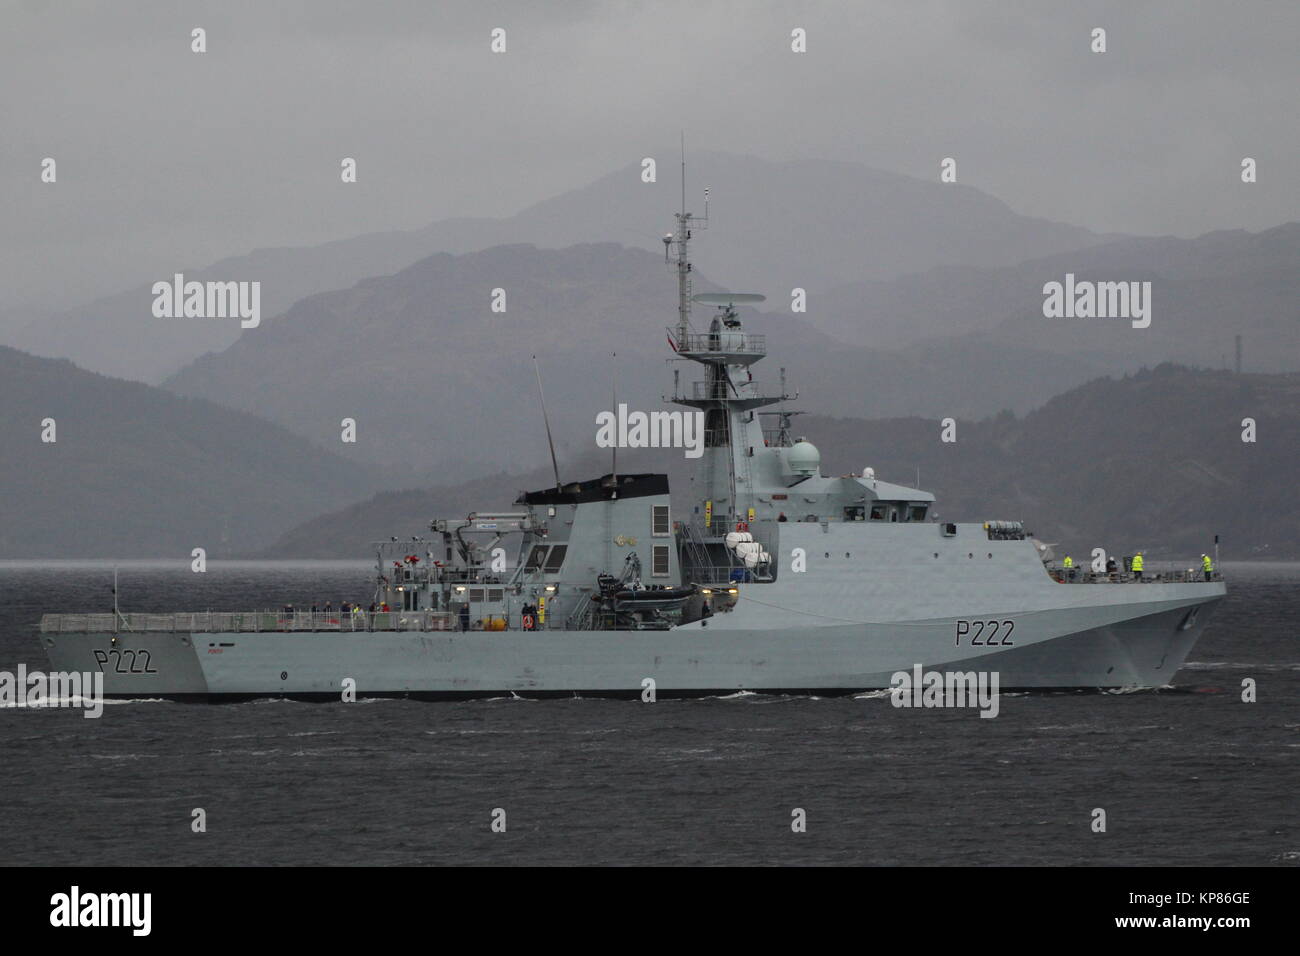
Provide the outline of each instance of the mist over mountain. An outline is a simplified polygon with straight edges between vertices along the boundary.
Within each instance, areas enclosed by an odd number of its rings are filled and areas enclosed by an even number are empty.
[[[1165,361],[1216,367],[1233,358],[1235,334],[1244,335],[1247,369],[1264,372],[1300,371],[1300,223],[1290,223],[1263,232],[1221,231],[1194,238],[1128,238],[1048,256],[1003,268],[944,267],[887,281],[852,283],[811,301],[807,319],[823,331],[847,342],[881,348],[905,348],[923,343],[932,349],[1030,348],[1069,357],[1103,371],[1131,370]],[[1124,319],[1048,319],[1043,316],[1044,283],[1064,281],[1068,272],[1078,281],[1151,281],[1152,321],[1149,328],[1135,330]]]
[[[824,474],[860,473],[868,465],[883,479],[913,485],[919,468],[921,486],[937,495],[937,515],[951,521],[1023,520],[1031,532],[1082,561],[1098,546],[1117,556],[1143,549],[1153,561],[1178,560],[1194,567],[1199,553],[1212,550],[1214,534],[1221,534],[1224,560],[1300,557],[1300,503],[1293,492],[1300,461],[1300,375],[1239,375],[1164,365],[1128,377],[1098,379],[1063,394],[1022,418],[1008,413],[976,421],[957,421],[957,442],[942,443],[940,421],[915,417],[866,420],[808,415],[797,420],[799,431],[819,446]],[[429,519],[507,508],[520,491],[553,485],[548,465],[447,486],[385,494],[318,517],[294,529],[262,553],[269,557],[361,557],[367,542],[391,536],[426,536]],[[690,462],[672,450],[620,456],[621,470],[668,472],[679,518],[690,505]],[[560,463],[564,481],[589,478],[609,471],[609,459],[590,454]],[[1242,419],[1256,421],[1257,442],[1242,442]]]
[[[520,415],[535,439],[513,446],[510,466],[460,482],[445,479],[419,484],[327,451],[260,418],[152,387],[102,377],[71,365],[0,347],[0,397],[7,412],[0,427],[6,453],[0,466],[0,491],[5,502],[0,557],[136,557],[184,554],[203,546],[209,556],[362,557],[373,540],[426,533],[429,518],[509,507],[520,490],[549,487],[554,482],[535,401],[525,394]],[[1165,365],[1122,378],[1091,380],[1023,416],[958,417],[956,443],[942,443],[938,417],[884,417],[874,420],[808,414],[795,420],[797,430],[819,446],[826,474],[843,474],[871,465],[883,479],[921,486],[936,493],[945,520],[1021,519],[1039,536],[1081,555],[1098,546],[1129,553],[1140,546],[1156,559],[1200,554],[1214,533],[1224,534],[1225,557],[1300,557],[1300,508],[1293,489],[1300,464],[1300,375],[1239,375]],[[678,450],[620,450],[619,471],[667,471],[678,510],[689,507],[693,464]],[[559,443],[559,468],[565,482],[609,472],[610,454],[578,439]],[[1255,419],[1258,441],[1241,442],[1244,418]],[[41,442],[42,422],[56,421],[57,442]],[[597,377],[574,363],[569,380]]]
[[[368,279],[350,290],[312,296],[218,354],[208,354],[166,382],[175,391],[254,412],[355,460],[401,470],[398,485],[446,483],[497,469],[512,470],[545,451],[545,435],[531,356],[537,355],[556,439],[581,453],[594,446],[596,414],[618,402],[643,411],[663,408],[679,371],[683,390],[702,374],[696,365],[671,365],[665,327],[675,321],[675,280],[655,254],[611,244],[588,244],[555,251],[514,244],[459,256],[436,255],[393,276]],[[1026,411],[1068,386],[1100,374],[1091,362],[1012,345],[924,348],[895,352],[845,346],[798,315],[745,311],[746,328],[766,335],[770,355],[753,368],[757,380],[772,394],[779,390],[781,367],[804,410],[869,417],[905,414],[978,416],[1008,409]],[[359,423],[355,445],[339,444],[340,422],[346,417]],[[491,312],[492,291],[505,289],[506,312]],[[706,328],[712,309],[696,306],[695,327]],[[714,288],[706,274],[696,273],[695,290]]]
[[[937,510],[944,520],[1020,519],[1042,540],[1060,543],[1078,559],[1096,547],[1127,554],[1140,547],[1155,559],[1189,558],[1210,549],[1215,532],[1223,535],[1224,559],[1294,558],[1300,555],[1300,502],[1293,491],[1300,462],[1300,374],[1263,375],[1192,369],[1166,364],[1121,377],[1096,379],[1057,396],[1023,417],[1004,414],[980,421],[957,421],[957,442],[941,444],[937,420],[898,419],[881,422],[808,422],[823,455],[823,469],[836,472],[872,465],[880,476],[909,483],[920,465],[922,485],[938,495]],[[1257,442],[1242,442],[1243,420],[1255,421]]]
[[[0,557],[188,557],[194,547],[203,547],[210,558],[263,547],[303,520],[368,494],[381,485],[373,470],[332,454],[255,416],[137,383],[113,379],[79,369],[66,360],[49,360],[0,346],[0,448],[0,494],[4,514],[0,526]],[[47,418],[54,421],[53,443],[41,440]]]
[[[517,465],[518,455],[545,447],[530,356],[539,358],[558,440],[582,451],[594,440],[594,414],[618,400],[640,409],[662,408],[675,371],[686,371],[686,386],[698,373],[694,367],[666,367],[665,327],[673,322],[673,278],[658,254],[604,242],[551,250],[516,243],[459,256],[435,255],[393,276],[367,279],[353,289],[311,297],[246,335],[224,353],[207,355],[169,380],[168,387],[265,416],[316,442],[334,447],[342,417],[366,421],[358,443],[339,450],[360,460],[397,470],[398,484],[439,484]],[[870,287],[894,305],[864,317],[857,302],[828,306],[813,296],[808,314],[791,314],[778,299],[744,315],[750,331],[768,334],[769,355],[753,372],[773,392],[783,367],[802,408],[818,413],[870,418],[908,416],[980,418],[1005,409],[1023,414],[1082,382],[1172,360],[1200,367],[1219,365],[1234,352],[1233,335],[1244,335],[1247,370],[1282,372],[1299,369],[1300,223],[1260,233],[1216,233],[1194,240],[1124,240],[993,271],[951,267]],[[1042,314],[1044,281],[1063,281],[1068,272],[1078,280],[1151,282],[1151,327],[1136,330],[1125,318],[1047,319]],[[717,287],[703,269],[694,273],[697,292]],[[505,313],[490,309],[494,288],[506,294]],[[706,327],[710,309],[695,308],[696,327]]]
[[[516,469],[520,460],[539,460],[547,445],[531,356],[536,354],[557,441],[580,449],[594,447],[596,413],[613,405],[613,394],[633,408],[660,408],[672,386],[665,326],[673,321],[674,283],[659,257],[608,243],[552,250],[512,244],[462,256],[436,255],[394,276],[366,280],[350,290],[310,297],[219,355],[206,355],[167,382],[170,389],[256,412],[355,459],[408,468],[411,482],[464,478],[497,468]],[[782,335],[830,356],[843,346],[794,319]],[[359,423],[356,445],[338,445],[339,422],[348,416]],[[505,313],[491,311],[493,289],[505,289]]]
[[[813,296],[836,285],[863,280],[882,280],[947,264],[998,267],[1032,256],[1081,248],[1105,239],[1084,229],[1019,215],[999,200],[966,185],[926,181],[849,162],[806,160],[779,163],[726,153],[702,152],[690,155],[687,206],[702,213],[704,186],[712,185],[710,215],[727,240],[696,244],[698,268],[734,289],[751,287],[787,302],[792,288],[806,288]],[[0,324],[5,343],[36,354],[69,358],[90,370],[157,383],[206,352],[223,350],[241,337],[238,321],[227,319],[161,319],[153,316],[151,286],[181,271],[187,280],[261,281],[263,322],[314,293],[348,288],[366,277],[390,275],[438,252],[458,254],[521,242],[547,248],[612,241],[662,254],[661,240],[681,202],[676,147],[658,152],[657,182],[643,183],[640,159],[584,187],[541,201],[506,219],[462,218],[439,220],[420,230],[374,233],[315,246],[260,249],[206,266],[184,260],[183,249],[167,274],[122,276],[125,291],[57,315],[42,315],[6,332]]]

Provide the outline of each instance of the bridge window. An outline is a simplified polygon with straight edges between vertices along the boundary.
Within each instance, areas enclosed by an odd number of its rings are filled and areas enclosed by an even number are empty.
[[[654,505],[652,509],[652,535],[658,537],[668,536],[671,532],[669,505]]]
[[[556,573],[560,570],[567,552],[567,545],[556,545],[551,548],[550,553],[545,563],[544,571],[547,573]]]
[[[924,521],[926,517],[927,506],[923,505],[911,505],[909,511],[909,521]]]
[[[532,549],[526,564],[526,570],[531,571],[535,571],[541,568],[544,562],[548,548],[544,545],[535,545]]]

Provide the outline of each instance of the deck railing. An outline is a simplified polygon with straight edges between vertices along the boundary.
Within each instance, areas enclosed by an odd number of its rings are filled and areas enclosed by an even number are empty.
[[[1056,567],[1048,567],[1048,574],[1060,583],[1075,584],[1144,583],[1203,583],[1207,581],[1222,581],[1224,577],[1217,571],[1210,572],[1208,580],[1203,570],[1159,568],[1144,570],[1140,579],[1135,573],[1122,571],[1108,572],[1094,572],[1087,568],[1076,567],[1071,569]]]
[[[459,624],[454,614],[434,611],[371,612],[252,611],[248,612],[197,612],[164,614],[126,613],[116,616],[111,613],[89,614],[45,614],[39,626],[42,633],[84,632],[174,632],[178,633],[275,632],[441,631],[458,629]]]
[[[714,352],[731,353],[745,353],[766,354],[765,334],[739,333],[728,330],[721,333],[687,333],[677,345],[679,352],[698,353]]]

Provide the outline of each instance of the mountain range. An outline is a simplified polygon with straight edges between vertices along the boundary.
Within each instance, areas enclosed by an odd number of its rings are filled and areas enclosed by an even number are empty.
[[[0,346],[0,448],[0,498],[4,503],[0,532],[0,557],[189,557],[193,548],[202,547],[210,558],[265,547],[303,520],[372,493],[382,483],[379,474],[320,448],[256,416],[136,383],[106,377],[77,368],[67,360],[44,359]]]
[[[1000,201],[968,185],[922,180],[853,163],[809,159],[781,163],[730,154],[702,152],[691,156],[689,206],[701,213],[703,186],[713,184],[711,215],[717,228],[726,229],[726,241],[699,245],[698,266],[734,288],[759,287],[785,298],[795,286],[817,294],[836,285],[863,280],[883,280],[944,265],[1005,266],[1035,255],[1078,249],[1105,239],[1087,230],[1017,214]],[[390,275],[436,253],[461,254],[519,242],[552,249],[591,242],[614,242],[662,254],[661,239],[680,203],[675,150],[663,152],[656,183],[643,183],[640,159],[586,186],[537,203],[508,218],[445,218],[418,230],[368,234],[313,246],[260,249],[205,266],[179,260],[167,275],[123,276],[124,290],[68,312],[35,316],[7,333],[4,343],[40,355],[69,358],[86,369],[156,384],[206,352],[224,350],[241,335],[237,321],[157,319],[151,313],[151,285],[180,271],[189,280],[260,281],[263,316],[274,316],[314,293],[347,289],[366,277]]]
[[[940,421],[915,417],[866,420],[808,415],[796,420],[798,431],[820,447],[824,474],[860,473],[869,465],[883,479],[924,488],[937,495],[936,516],[946,521],[1022,520],[1033,534],[1080,559],[1099,547],[1116,556],[1142,549],[1154,560],[1191,560],[1212,548],[1214,534],[1221,534],[1226,559],[1300,558],[1300,502],[1294,494],[1294,476],[1300,466],[1300,375],[1251,375],[1188,369],[1168,364],[1128,376],[1098,379],[1063,394],[1021,418],[1008,412],[976,421],[956,421],[956,442],[942,442]],[[265,557],[357,557],[356,542],[426,534],[429,519],[508,508],[519,492],[553,485],[549,466],[512,473],[499,473],[455,485],[383,494],[318,517],[294,529],[260,554]],[[654,470],[668,472],[678,515],[691,506],[690,464],[680,453],[643,451],[619,456],[624,471]],[[589,478],[610,471],[610,461],[590,452],[559,463],[563,481]],[[1245,418],[1255,421],[1256,442],[1242,441]]]
[[[657,255],[610,242],[546,250],[519,243],[456,256],[439,253],[391,276],[368,278],[351,289],[312,296],[243,336],[223,353],[207,354],[166,381],[170,390],[255,412],[325,447],[336,447],[340,420],[348,416],[366,424],[357,443],[339,453],[394,470],[400,485],[445,483],[517,465],[520,454],[533,455],[545,446],[531,357],[536,355],[558,440],[579,452],[594,441],[594,414],[620,401],[645,410],[660,408],[674,386],[665,329],[673,320],[674,280]],[[901,305],[880,320],[885,329],[898,316],[934,314],[951,320],[951,332],[892,347],[875,344],[875,314],[849,319],[815,304],[806,314],[772,310],[744,313],[748,329],[766,335],[771,355],[754,367],[757,378],[775,392],[783,367],[805,410],[870,419],[903,416],[981,418],[1005,409],[1024,414],[1065,390],[1100,376],[1130,372],[1171,359],[1202,367],[1220,364],[1242,333],[1254,371],[1300,370],[1296,307],[1300,273],[1300,224],[1256,234],[1223,234],[1192,241],[1124,240],[979,274],[964,309],[957,277],[970,272],[947,267],[934,284],[910,277],[874,287]],[[1049,319],[1042,317],[1043,279],[1073,271],[1079,276],[1152,282],[1153,319],[1149,328],[1135,329],[1126,319]],[[697,292],[718,288],[702,269],[694,274]],[[491,311],[495,289],[505,293],[505,312]],[[694,324],[705,328],[711,310],[696,306]]]
[[[678,201],[674,165],[660,165],[660,182],[642,183],[639,163],[505,219],[445,219],[419,231],[375,234],[309,248],[258,250],[185,276],[263,281],[262,324],[241,332],[237,320],[153,318],[149,284],[69,313],[11,313],[5,321],[30,320],[13,339],[50,359],[0,347],[0,393],[6,454],[0,476],[8,519],[0,530],[0,556],[155,556],[205,546],[214,555],[349,556],[389,526],[422,528],[429,513],[508,505],[519,488],[551,483],[538,377],[561,461],[595,475],[609,467],[594,445],[597,413],[617,406],[656,410],[697,377],[696,366],[670,362],[676,288],[660,241]],[[694,292],[746,288],[769,293],[769,301],[742,312],[748,331],[765,334],[771,353],[753,372],[769,393],[785,384],[834,469],[874,465],[903,483],[917,466],[956,517],[1021,516],[1078,551],[1092,539],[1161,541],[1193,548],[1207,525],[1224,528],[1254,556],[1294,552],[1295,373],[1300,370],[1300,223],[1254,233],[1224,230],[1192,239],[1110,236],[1024,217],[971,187],[916,180],[849,163],[777,162],[706,153],[692,162],[692,184],[713,183],[709,232],[694,237]],[[1075,279],[1151,283],[1152,323],[1138,330],[1125,319],[1048,319],[1042,314],[1044,283]],[[619,452],[622,470],[668,470],[684,505],[687,473],[681,460]],[[1249,376],[1205,369],[1226,363],[1241,335]],[[936,445],[937,421],[956,418],[963,438],[955,445]],[[1245,416],[1260,422],[1260,443],[1243,445],[1235,436]],[[39,440],[45,418],[58,421],[58,442]],[[792,312],[789,293],[806,289],[808,311]],[[695,306],[694,327],[707,328],[711,307]],[[104,376],[101,371],[163,383],[164,388]]]

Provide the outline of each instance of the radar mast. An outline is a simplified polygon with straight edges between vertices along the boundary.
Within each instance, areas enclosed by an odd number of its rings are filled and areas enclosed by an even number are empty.
[[[697,216],[686,209],[686,169],[683,132],[682,137],[681,179],[681,210],[674,215],[677,222],[675,232],[667,235],[663,239],[666,263],[674,264],[677,273],[679,292],[678,321],[675,348],[680,348],[690,331],[690,320],[692,287],[691,276],[693,268],[689,258],[689,243],[694,228],[705,229],[708,224],[708,205],[709,187],[704,190],[704,216]]]

